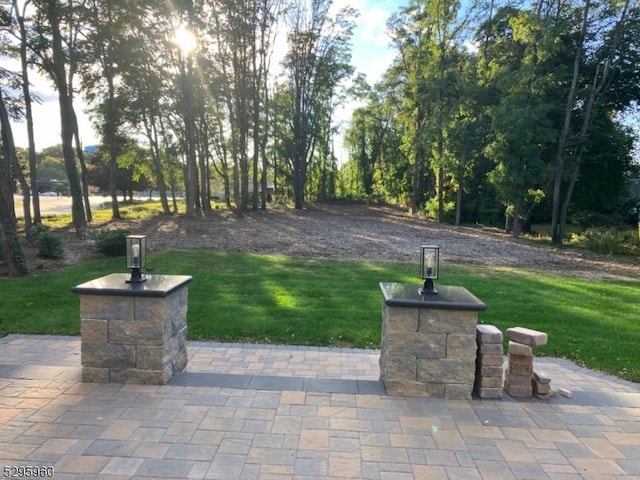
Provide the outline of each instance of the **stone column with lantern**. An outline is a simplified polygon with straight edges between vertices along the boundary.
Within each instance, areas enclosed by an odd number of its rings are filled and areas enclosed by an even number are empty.
[[[80,299],[82,380],[88,382],[106,382],[152,384],[163,384],[169,381],[175,373],[184,370],[188,360],[186,343],[188,290],[192,277],[179,275],[143,275],[142,271],[146,264],[146,235],[129,235],[127,239],[126,266],[131,270],[130,274],[116,273],[92,280],[72,288]]]
[[[421,278],[425,281],[422,287],[413,284],[381,283],[380,287],[383,295],[382,310],[382,338],[380,362],[381,376],[388,394],[392,395],[462,399],[471,398],[475,380],[476,364],[476,328],[478,312],[485,310],[486,305],[461,286],[440,286],[436,289],[434,283],[439,273],[439,246],[424,245],[421,249]]]

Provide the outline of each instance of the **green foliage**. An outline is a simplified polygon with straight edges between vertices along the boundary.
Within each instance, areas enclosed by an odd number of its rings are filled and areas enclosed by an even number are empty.
[[[63,180],[67,178],[63,160],[61,154],[59,157],[46,156],[39,161],[38,168],[38,178],[41,180],[45,180],[49,181],[54,179],[57,180]]]
[[[584,228],[597,227],[611,227],[622,224],[623,220],[621,216],[616,214],[606,214],[588,210],[577,212],[571,216],[571,222]]]
[[[126,238],[130,233],[130,231],[125,229],[104,229],[96,232],[94,236],[96,250],[101,253],[112,256],[122,256],[126,254]]]
[[[627,254],[633,247],[636,242],[635,235],[630,231],[622,231],[615,228],[596,227],[587,229],[584,233],[572,235],[572,242],[581,245],[590,250],[600,254],[610,255],[617,254]]]
[[[637,89],[637,51],[639,8],[629,8],[627,23],[619,24],[622,4],[592,2],[589,14],[607,23],[589,22],[584,38],[590,53],[585,53],[579,34],[586,3],[556,10],[523,5],[497,7],[477,17],[476,5],[448,1],[428,2],[413,0],[389,20],[389,31],[397,50],[396,60],[378,85],[360,90],[359,99],[368,103],[354,112],[345,139],[351,162],[344,170],[349,193],[356,197],[369,190],[373,178],[388,181],[387,165],[402,163],[411,176],[400,184],[403,194],[394,198],[410,197],[412,210],[422,210],[427,199],[439,196],[440,202],[456,201],[461,222],[496,223],[510,204],[519,220],[549,221],[554,210],[554,169],[563,155],[567,166],[562,170],[560,192],[573,192],[568,211],[589,210],[604,214],[625,210],[622,205],[628,197],[627,179],[631,170],[632,137],[618,119]],[[604,84],[592,110],[587,115],[589,94],[596,78],[601,78],[606,56],[611,54],[608,65],[611,81]],[[391,155],[376,150],[391,131],[400,139]],[[576,52],[580,53],[574,95],[570,95]],[[559,152],[566,112],[570,113],[567,128],[568,141]],[[468,27],[475,30],[475,43],[470,46]],[[449,221],[447,213],[439,210],[436,218]],[[393,200],[384,189],[376,190],[388,201]],[[574,174],[578,181],[573,189],[567,186]],[[625,38],[615,47],[613,40],[620,34]],[[567,107],[568,96],[576,97],[573,106]],[[475,16],[481,23],[467,21]]]
[[[455,212],[455,202],[451,201],[446,201],[448,202],[444,202],[444,217],[439,219],[441,223],[442,222],[453,223]],[[439,204],[437,198],[430,198],[426,204],[425,209],[427,215],[431,218],[438,218],[438,212]]]
[[[64,257],[63,239],[62,236],[53,232],[48,226],[42,225],[34,225],[31,230],[34,239],[38,247],[38,252],[40,257],[48,259],[56,259]]]

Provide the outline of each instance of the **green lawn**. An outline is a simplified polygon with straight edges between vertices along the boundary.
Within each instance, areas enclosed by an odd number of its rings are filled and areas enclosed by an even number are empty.
[[[380,319],[381,297],[378,282],[406,282],[418,284],[417,265],[301,259],[276,256],[224,253],[194,250],[150,254],[148,263],[153,273],[193,275],[194,279],[189,288],[189,334],[191,339],[364,347],[378,347],[380,339]],[[504,331],[507,327],[522,326],[546,331],[549,335],[549,344],[538,349],[537,354],[571,358],[589,367],[640,382],[640,283],[619,281],[592,282],[574,278],[510,269],[442,266],[440,284],[463,285],[489,306],[479,317],[481,322],[494,324]],[[0,336],[10,333],[79,334],[79,299],[70,291],[73,286],[109,273],[125,271],[122,258],[88,262],[56,272],[19,279],[0,278]]]

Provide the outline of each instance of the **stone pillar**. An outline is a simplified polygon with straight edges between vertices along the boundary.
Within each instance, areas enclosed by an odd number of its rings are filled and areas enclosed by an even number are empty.
[[[111,274],[74,287],[72,291],[80,296],[82,380],[86,382],[104,382],[150,384],[164,384],[170,380],[175,372],[183,371],[187,364],[187,351],[186,347],[188,286],[191,276],[175,276],[149,275],[143,283],[126,283],[129,274]]]
[[[383,295],[382,316],[382,340],[380,362],[381,376],[389,395],[465,399],[471,398],[475,378],[476,358],[476,328],[478,312],[486,309],[486,305],[462,287],[438,286],[438,294],[421,296],[417,285],[390,283],[380,283]]]

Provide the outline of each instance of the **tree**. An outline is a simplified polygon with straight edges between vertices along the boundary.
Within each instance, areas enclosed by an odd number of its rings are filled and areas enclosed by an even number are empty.
[[[355,13],[351,8],[342,9],[333,19],[328,12],[332,4],[332,0],[296,0],[287,16],[287,25],[289,29],[288,40],[289,49],[283,64],[287,81],[285,90],[289,98],[289,137],[286,141],[290,148],[286,155],[292,174],[295,209],[300,209],[304,206],[309,167],[314,155],[321,130],[321,121],[331,114],[330,100],[340,81],[351,73],[349,40],[352,34],[353,24],[352,19]]]
[[[393,120],[384,102],[382,86],[378,85],[372,89],[363,78],[359,77],[356,81],[356,97],[366,101],[366,104],[353,111],[351,122],[345,134],[345,145],[349,151],[357,181],[352,190],[353,195],[371,199],[375,196],[382,197],[380,189],[384,191],[384,186],[376,183],[376,172],[379,178],[384,178],[385,145],[388,140],[388,136]]]
[[[73,7],[60,5],[56,0],[41,0],[36,5],[39,9],[35,28],[38,34],[37,43],[31,47],[40,58],[42,68],[48,73],[55,85],[58,95],[61,124],[61,136],[65,165],[72,201],[72,219],[77,235],[82,235],[87,226],[82,187],[78,172],[73,143],[77,128],[77,123],[73,105],[73,92],[67,77],[67,67],[74,67],[69,57],[70,52],[69,44],[65,45],[62,33],[63,20],[70,18],[73,13]]]
[[[414,0],[389,22],[395,44],[399,52],[399,56],[394,67],[399,80],[404,84],[402,118],[406,125],[403,149],[412,162],[412,190],[411,211],[421,211],[424,207],[428,186],[433,187],[435,204],[434,215],[439,221],[444,221],[445,205],[445,194],[452,165],[455,161],[448,146],[447,131],[455,115],[459,111],[461,74],[464,68],[465,56],[462,51],[463,37],[467,22],[467,16],[460,16],[460,2],[453,0]]]
[[[402,148],[406,125],[402,120],[403,97],[404,93],[402,84],[395,76],[398,72],[391,68],[380,82],[372,87],[366,84],[363,78],[356,78],[352,94],[366,103],[353,112],[351,123],[346,132],[345,143],[350,154],[349,160],[341,171],[341,185],[343,194],[358,198],[369,195],[374,199],[399,202],[406,205],[411,193],[411,176],[409,160]]]
[[[238,212],[242,212],[250,208],[266,207],[266,186],[268,170],[266,155],[269,127],[269,79],[270,61],[273,50],[276,20],[281,7],[281,0],[252,0],[240,3],[226,0],[215,4],[211,11],[212,18],[207,22],[206,12],[203,20],[205,37],[210,43],[204,47],[203,55],[207,55],[205,77],[211,80],[205,85],[206,104],[209,108],[207,114],[215,128],[208,129],[201,125],[201,132],[214,141],[213,150],[217,157],[213,167],[222,177],[228,202],[232,196]]]
[[[490,129],[490,120],[486,107],[483,103],[484,93],[483,88],[479,85],[478,70],[478,56],[474,53],[468,52],[461,64],[460,80],[459,84],[460,96],[456,109],[452,113],[447,127],[446,142],[447,149],[450,153],[447,168],[450,173],[452,186],[455,191],[455,225],[460,225],[463,220],[466,198],[477,183],[478,173],[483,170],[487,162],[483,149],[487,141]],[[486,183],[486,177],[481,175],[482,183]]]
[[[120,61],[117,72],[122,80],[118,84],[118,88],[115,105],[116,114],[124,123],[118,125],[118,129],[128,131],[129,136],[139,136],[145,138],[150,150],[156,187],[159,192],[163,213],[170,214],[170,209],[167,194],[166,174],[174,175],[175,168],[166,159],[174,156],[165,154],[173,144],[173,133],[164,125],[176,123],[169,119],[176,102],[172,77],[167,71],[174,62],[175,45],[172,41],[176,31],[168,32],[168,26],[161,11],[151,10],[137,22],[128,25],[129,29],[119,45],[127,48],[118,55],[123,55],[128,59],[124,64]],[[161,58],[153,54],[157,48],[169,53]],[[171,188],[174,193],[174,212],[175,210],[175,188]]]
[[[492,128],[489,142],[485,151],[495,166],[490,177],[507,212],[505,226],[515,238],[521,234],[523,221],[529,217],[534,207],[542,200],[548,180],[548,165],[551,152],[555,145],[558,120],[557,100],[561,91],[558,86],[563,84],[566,77],[564,67],[566,56],[565,44],[562,40],[563,23],[554,18],[545,18],[534,12],[522,11],[509,7],[498,10],[493,21],[481,27],[478,38],[487,38],[489,43],[480,49],[483,53],[480,66],[484,83],[489,86],[492,98],[488,110]],[[486,28],[492,29],[487,34],[482,30]]]
[[[27,28],[26,10],[30,2],[26,0],[21,9],[17,0],[12,0],[12,4],[13,14],[18,25],[19,51],[21,66],[22,87],[25,106],[25,119],[27,128],[28,148],[28,158],[30,177],[30,191],[34,194],[32,195],[33,207],[33,223],[37,224],[41,224],[41,214],[39,202],[36,157],[36,152],[33,121],[32,101],[38,99],[32,96],[30,89],[28,47],[30,33]],[[29,236],[31,220],[29,212],[25,212],[25,225],[27,232],[27,236]]]
[[[606,115],[608,108],[602,108],[610,92],[637,91],[638,70],[632,66],[639,60],[637,49],[639,34],[637,23],[639,16],[639,7],[628,0],[621,3],[611,2],[604,2],[596,13],[595,18],[590,20],[591,0],[585,0],[582,12],[583,18],[581,31],[575,46],[575,51],[572,80],[565,110],[565,121],[559,137],[557,159],[553,184],[552,226],[552,242],[560,245],[563,241],[571,201],[580,172],[594,118],[599,112]],[[627,95],[627,99],[618,103],[617,108],[621,109],[630,104],[635,95]],[[610,25],[605,36],[593,41],[595,37],[603,25]],[[576,110],[580,111],[582,122],[578,125],[573,125]],[[582,75],[583,85],[578,85],[579,73],[585,69],[590,70],[588,75]],[[594,52],[585,51],[590,44],[598,45]],[[568,157],[570,164],[567,172],[564,167]],[[586,65],[581,64],[585,56],[589,57]],[[576,143],[569,151],[569,140]],[[573,126],[575,138],[569,138]],[[579,86],[583,93],[578,96],[576,92]],[[612,89],[613,83],[617,83],[617,89]]]
[[[2,145],[2,158],[0,158],[0,251],[7,265],[9,276],[20,276],[28,273],[23,251],[20,245],[17,231],[13,197],[12,179],[16,171],[17,161],[15,148],[8,110],[0,87],[0,125]]]
[[[84,61],[82,67],[83,87],[89,101],[99,106],[94,110],[97,121],[96,125],[102,136],[102,143],[107,147],[109,154],[109,190],[111,197],[112,219],[120,219],[120,214],[117,193],[117,158],[120,147],[117,140],[123,136],[120,132],[124,123],[122,99],[116,89],[116,82],[122,79],[122,72],[131,58],[131,49],[137,46],[132,32],[143,27],[139,24],[147,15],[146,2],[126,2],[118,0],[101,1],[89,0],[82,5],[83,9],[80,14],[81,21],[85,23],[85,29],[80,47],[84,50]]]

